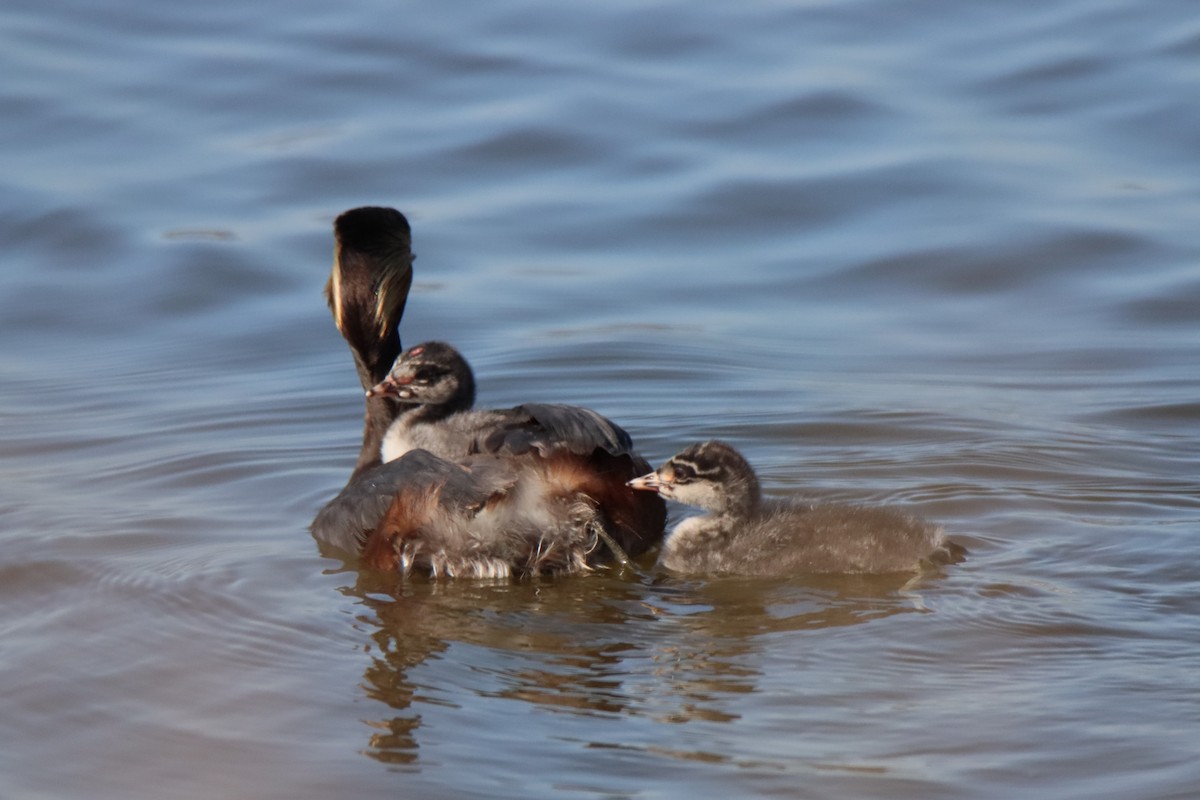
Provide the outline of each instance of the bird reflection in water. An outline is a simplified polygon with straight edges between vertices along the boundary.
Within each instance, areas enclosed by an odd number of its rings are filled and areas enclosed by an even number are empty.
[[[385,715],[367,714],[371,732],[365,754],[394,766],[418,766],[421,729],[439,723],[437,709],[457,709],[472,719],[469,725],[502,725],[503,719],[487,720],[491,700],[516,701],[541,711],[580,716],[631,715],[669,723],[727,723],[739,718],[738,699],[760,690],[764,656],[771,648],[774,634],[864,624],[886,616],[921,611],[910,582],[903,576],[823,576],[794,580],[767,581],[736,578],[685,581],[611,572],[576,578],[509,582],[424,581],[363,570],[344,591],[362,605],[354,624],[365,634],[369,662],[364,671],[363,692],[390,710]],[[618,744],[595,741],[586,746],[614,746]]]

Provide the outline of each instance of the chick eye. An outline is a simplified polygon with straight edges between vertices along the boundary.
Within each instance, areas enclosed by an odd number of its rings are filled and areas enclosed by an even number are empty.
[[[695,473],[693,469],[684,465],[674,465],[674,482],[677,484],[683,484],[691,482],[695,477]]]
[[[419,384],[426,385],[434,381],[442,375],[443,371],[435,367],[429,366],[420,367],[414,371],[413,382]]]

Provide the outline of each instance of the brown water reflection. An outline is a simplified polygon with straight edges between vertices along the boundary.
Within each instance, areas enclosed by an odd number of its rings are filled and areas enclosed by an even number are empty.
[[[938,576],[823,576],[774,581],[740,579],[684,580],[642,572],[604,572],[583,578],[515,583],[437,582],[363,571],[344,592],[359,601],[364,611],[355,621],[369,637],[370,661],[363,674],[363,693],[396,712],[394,716],[370,718],[366,754],[394,766],[419,763],[423,706],[457,704],[443,699],[457,691],[534,706],[555,714],[644,716],[659,723],[732,722],[743,716],[731,707],[728,699],[758,692],[761,657],[774,635],[855,626],[890,616],[925,612],[919,588]],[[704,757],[699,753],[680,752],[680,758]],[[458,685],[446,674],[467,676]],[[455,662],[456,670],[444,669],[443,662]]]

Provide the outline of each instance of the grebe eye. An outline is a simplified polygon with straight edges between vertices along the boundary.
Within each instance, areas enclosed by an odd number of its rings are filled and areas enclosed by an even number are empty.
[[[423,366],[416,369],[413,374],[413,382],[420,384],[429,384],[443,375],[445,371],[433,366]]]

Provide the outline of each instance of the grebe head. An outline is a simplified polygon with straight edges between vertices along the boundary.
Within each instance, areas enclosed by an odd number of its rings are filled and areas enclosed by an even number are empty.
[[[334,222],[335,254],[333,269],[324,291],[336,325],[352,348],[364,389],[382,379],[401,347],[397,327],[403,314],[412,280],[411,232],[406,218],[394,208],[364,207],[343,212]]]
[[[431,341],[414,346],[398,356],[386,378],[368,390],[367,397],[388,397],[405,404],[449,406],[456,410],[469,408],[474,404],[475,388],[473,373],[468,363],[454,347],[443,342]]]
[[[667,461],[658,470],[627,482],[631,488],[657,492],[665,498],[720,514],[750,514],[757,510],[760,498],[760,488],[752,467],[733,447],[721,441],[712,440],[690,446]]]

